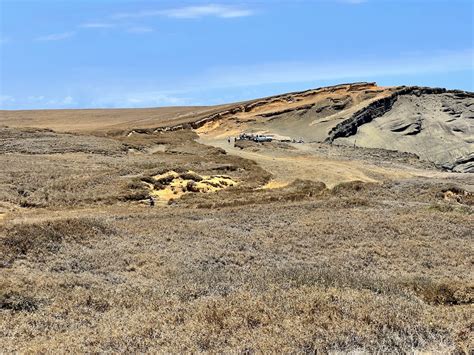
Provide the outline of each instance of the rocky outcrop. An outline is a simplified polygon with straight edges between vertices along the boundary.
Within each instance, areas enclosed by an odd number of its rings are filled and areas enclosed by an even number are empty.
[[[423,94],[438,94],[448,92],[448,90],[441,88],[417,87],[402,87],[401,89],[397,90],[388,96],[374,101],[365,107],[354,113],[352,116],[338,124],[333,128],[330,131],[325,141],[331,143],[336,139],[340,137],[347,137],[356,134],[358,127],[369,122],[383,115],[391,109],[393,105],[401,95],[411,95],[420,96]],[[468,95],[468,93],[457,91],[450,91],[464,95]]]
[[[452,163],[442,165],[441,168],[445,170],[456,172],[467,173],[474,173],[474,153],[466,157],[461,158],[457,160]]]
[[[436,88],[412,87],[402,87],[387,96],[372,102],[333,127],[329,132],[326,142],[347,145],[374,148],[389,149],[408,152],[416,154],[423,160],[431,162],[441,169],[456,172],[474,172],[474,147],[473,140],[474,126],[471,118],[474,114],[474,93]]]

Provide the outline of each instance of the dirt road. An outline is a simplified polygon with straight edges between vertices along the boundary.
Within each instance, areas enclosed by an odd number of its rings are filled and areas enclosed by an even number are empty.
[[[434,170],[419,169],[415,167],[408,167],[402,164],[390,164],[394,167],[382,166],[363,160],[334,157],[328,157],[327,147],[319,144],[288,144],[288,149],[277,148],[260,145],[251,148],[241,149],[232,143],[228,144],[227,139],[201,136],[198,142],[224,149],[227,153],[256,161],[261,166],[274,175],[273,185],[279,187],[298,179],[304,179],[324,182],[330,188],[342,182],[358,180],[366,182],[382,182],[388,180],[397,180],[417,177],[442,178],[451,177],[455,179],[460,178],[460,174],[447,173]]]

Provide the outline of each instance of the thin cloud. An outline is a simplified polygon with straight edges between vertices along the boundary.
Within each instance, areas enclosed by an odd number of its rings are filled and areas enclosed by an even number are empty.
[[[71,106],[76,104],[76,102],[72,96],[67,96],[63,98],[55,98],[48,101],[47,102],[47,106],[52,107],[58,108]]]
[[[127,103],[132,106],[138,106],[155,105],[159,106],[164,105],[184,105],[188,100],[187,98],[179,97],[165,93],[151,91],[153,92],[143,92],[131,94],[124,98]]]
[[[338,0],[338,2],[347,4],[356,5],[362,4],[368,2],[368,0]]]
[[[115,14],[113,17],[117,19],[136,18],[152,17],[163,16],[171,18],[184,19],[193,19],[205,17],[230,18],[244,17],[254,15],[254,10],[232,6],[215,4],[210,4],[208,5],[190,6],[160,10],[139,11],[139,12]]]
[[[28,96],[27,99],[28,101],[33,102],[43,102],[45,100],[45,96],[39,95],[41,96]]]
[[[67,96],[60,102],[64,105],[71,105],[75,103],[75,101],[73,97],[71,96]]]
[[[99,29],[112,28],[116,26],[115,24],[109,23],[83,23],[85,24],[81,24],[79,27],[83,28],[94,29]]]
[[[151,27],[144,27],[141,26],[137,27],[131,27],[127,29],[127,32],[135,34],[143,34],[150,33],[154,31]]]
[[[10,42],[12,40],[8,37],[6,37],[0,36],[0,44],[5,44]]]
[[[16,101],[14,97],[9,95],[0,95],[0,105],[11,103],[15,102]]]
[[[271,84],[305,82],[323,80],[340,80],[358,78],[374,78],[372,77],[407,75],[426,73],[447,73],[453,71],[474,69],[474,49],[468,49],[455,52],[419,53],[407,54],[394,59],[389,58],[376,60],[362,59],[336,63],[310,62],[297,62],[267,63],[250,66],[241,66],[214,68],[196,80],[199,82],[206,82],[209,87],[236,87]]]
[[[72,37],[77,33],[75,32],[65,32],[63,33],[59,33],[42,36],[39,37],[35,40],[40,41],[55,41],[64,40]]]
[[[253,15],[253,11],[246,9],[242,9],[229,6],[221,5],[205,5],[201,6],[191,6],[185,7],[166,10],[163,11],[163,14],[169,17],[180,18],[198,18],[208,16],[212,16],[222,18],[230,18],[250,16]]]
[[[107,107],[111,108],[118,107],[141,107],[164,106],[175,106],[188,105],[192,102],[189,98],[178,96],[176,92],[158,91],[141,91],[135,92],[120,93],[113,95],[104,96],[96,98],[92,101],[92,107]]]

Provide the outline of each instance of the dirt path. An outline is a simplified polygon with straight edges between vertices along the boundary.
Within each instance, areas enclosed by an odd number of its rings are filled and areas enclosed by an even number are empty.
[[[198,142],[222,148],[228,153],[255,161],[274,176],[274,185],[279,186],[290,183],[297,179],[304,179],[324,182],[330,188],[342,182],[357,180],[368,182],[380,182],[389,176],[399,178],[408,177],[409,175],[402,172],[392,171],[362,162],[354,161],[329,160],[318,156],[310,151],[303,151],[299,149],[284,151],[279,150],[273,151],[267,149],[258,151],[244,150],[234,146],[223,139],[213,139],[201,138]]]
[[[291,144],[289,149],[240,149],[221,137],[200,136],[199,142],[221,148],[230,154],[253,160],[273,175],[274,179],[269,186],[281,187],[297,179],[304,179],[324,182],[330,188],[342,182],[358,180],[366,182],[382,182],[388,180],[399,180],[418,177],[425,178],[453,179],[459,178],[459,174],[447,173],[434,170],[427,170],[394,164],[394,168],[376,165],[364,160],[346,160],[321,156],[316,147],[310,144]]]

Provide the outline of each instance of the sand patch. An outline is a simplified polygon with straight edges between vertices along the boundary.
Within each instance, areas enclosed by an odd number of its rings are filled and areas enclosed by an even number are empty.
[[[226,139],[230,137],[238,137],[241,132],[242,134],[242,129],[238,127],[238,124],[231,120],[227,120],[224,125],[222,121],[214,121],[207,123],[200,127],[195,130],[198,135],[203,136],[210,136],[216,139]]]
[[[196,129],[196,132],[199,134],[207,134],[217,129],[221,126],[221,122],[217,121],[213,121],[208,123],[207,123],[200,127]]]
[[[192,171],[189,171],[181,174],[174,171],[169,171],[165,173],[151,177],[156,181],[157,184],[146,183],[150,191],[150,195],[158,199],[158,201],[165,202],[179,198],[185,194],[192,193],[209,193],[216,192],[223,189],[237,185],[237,181],[226,175],[214,175],[208,176],[204,175],[200,175]]]
[[[273,189],[282,188],[288,186],[288,182],[275,180],[272,180],[267,183],[267,184],[262,187],[262,189]]]

